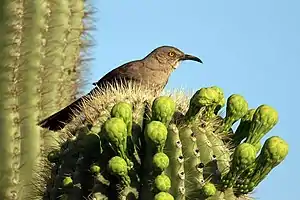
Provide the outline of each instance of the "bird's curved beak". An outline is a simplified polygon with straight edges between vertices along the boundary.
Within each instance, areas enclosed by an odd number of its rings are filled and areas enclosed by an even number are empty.
[[[196,61],[202,63],[203,63],[201,59],[195,56],[189,55],[190,54],[185,54],[180,60],[184,61],[185,60],[191,60]]]

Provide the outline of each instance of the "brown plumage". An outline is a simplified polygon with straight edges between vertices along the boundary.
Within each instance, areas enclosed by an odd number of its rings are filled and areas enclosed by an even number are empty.
[[[184,53],[180,50],[174,47],[170,46],[163,46],[157,48],[150,53],[143,59],[130,62],[123,65],[114,69],[108,73],[97,82],[93,84],[97,86],[87,94],[81,97],[66,107],[38,123],[41,127],[46,128],[50,130],[57,131],[63,128],[68,123],[72,120],[73,112],[75,110],[80,110],[80,106],[83,102],[85,98],[89,97],[90,95],[98,90],[102,90],[107,84],[121,83],[124,84],[128,81],[150,87],[156,92],[161,92],[164,88],[167,83],[171,73],[176,69],[180,62],[184,60],[193,60],[202,63],[202,61],[198,58]]]

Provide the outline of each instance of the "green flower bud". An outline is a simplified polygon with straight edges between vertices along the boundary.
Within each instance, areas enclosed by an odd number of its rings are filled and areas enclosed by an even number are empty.
[[[105,129],[106,135],[109,140],[116,148],[115,150],[117,151],[122,158],[126,159],[127,163],[130,164],[130,160],[127,157],[126,152],[125,154],[127,147],[127,127],[124,121],[120,118],[115,117],[106,121],[104,125]]]
[[[157,194],[156,194],[154,198],[154,200],[174,200],[174,197],[170,194],[166,192],[161,192]]]
[[[257,109],[249,109],[246,114],[241,119],[241,121],[233,137],[233,138],[235,144],[240,144],[240,143],[244,138],[248,137],[250,128],[250,126],[252,122],[253,117],[256,110]]]
[[[260,105],[256,110],[253,116],[253,118],[252,122],[250,126],[249,135],[246,141],[248,143],[255,144],[259,142],[266,133],[267,133],[277,124],[278,120],[278,114],[276,110],[271,107],[267,105]]]
[[[166,126],[162,123],[158,121],[153,121],[148,124],[147,125],[145,129],[147,135],[150,140],[157,146],[159,151],[162,152],[166,141],[168,132]]]
[[[209,182],[208,183],[204,183],[206,184],[202,187],[203,194],[206,196],[204,197],[210,197],[216,194],[217,190],[214,184],[213,184]]]
[[[211,88],[217,91],[219,95],[219,100],[218,104],[215,109],[214,112],[216,114],[218,113],[220,109],[224,106],[226,101],[223,90],[220,88],[216,86],[215,86],[211,87]]]
[[[226,110],[226,115],[225,120],[224,131],[228,131],[233,124],[234,123],[245,115],[247,115],[246,114],[248,110],[248,104],[246,100],[241,95],[233,94],[228,98]]]
[[[255,146],[252,145],[247,143],[241,143],[243,144],[238,145],[234,153],[233,160],[233,167],[237,170],[242,169],[246,169],[251,164],[255,161],[256,155],[256,150]]]
[[[237,179],[247,168],[247,167],[252,166],[256,158],[256,154],[257,152],[256,148],[252,145],[247,143],[243,143],[239,145],[238,145],[234,152],[232,164],[229,172],[223,177],[222,181],[225,187],[232,187],[235,183]]]
[[[58,163],[60,159],[60,152],[58,150],[54,150],[50,152],[47,157],[48,161],[52,163]]]
[[[162,171],[164,171],[169,165],[169,160],[168,156],[164,153],[162,152],[158,152],[160,153],[156,153],[153,158],[153,164],[154,166]]]
[[[114,117],[106,121],[104,126],[108,137],[110,141],[116,144],[118,144],[125,140],[127,136],[127,129],[126,125],[122,119]]]
[[[64,178],[63,181],[63,187],[71,187],[73,185],[73,181],[71,177],[68,176]]]
[[[94,174],[99,174],[100,172],[100,166],[99,166],[95,164],[94,164],[90,167],[90,171]]]
[[[125,102],[120,102],[116,104],[115,104],[112,109],[111,114],[112,117],[115,117],[123,119],[123,120],[127,126],[128,135],[131,136],[132,118],[132,105]]]
[[[159,121],[165,124],[166,125],[168,125],[172,118],[175,111],[176,105],[174,101],[171,97],[163,96],[155,99],[152,106],[152,120],[157,121]]]
[[[128,174],[128,167],[126,161],[122,158],[118,156],[116,156],[112,158],[109,161],[109,168],[113,174],[121,176],[124,176]]]
[[[169,190],[171,187],[171,182],[170,178],[166,175],[162,174],[163,175],[158,175],[155,179],[155,185],[158,190],[163,191],[164,191],[164,192]]]
[[[186,114],[186,118],[187,116],[188,120],[193,119],[200,110],[201,109],[205,107],[205,116],[206,118],[210,118],[215,115],[214,113],[216,108],[219,104],[221,100],[220,99],[220,90],[219,90],[215,87],[210,87],[208,88],[202,88],[195,93],[192,97],[190,101],[190,105],[189,109]]]
[[[277,136],[272,136],[266,140],[262,150],[263,157],[269,162],[277,165],[278,164],[285,158],[288,153],[288,145],[284,140]]]
[[[284,160],[288,153],[288,145],[284,140],[277,136],[272,136],[266,140],[263,146],[260,154],[257,159],[255,163],[255,169],[252,171],[255,172],[252,176],[251,180],[252,186],[248,189],[251,191],[270,173],[270,171]]]
[[[130,167],[128,166],[126,161],[122,158],[118,156],[115,156],[109,160],[108,166],[112,174],[113,174],[120,177],[123,185],[129,186],[131,181],[129,176],[128,175],[128,170]]]
[[[218,104],[220,99],[219,100],[220,96],[219,91],[214,88],[202,88],[193,96],[192,100],[193,104],[195,104],[201,106],[209,106],[213,104]]]

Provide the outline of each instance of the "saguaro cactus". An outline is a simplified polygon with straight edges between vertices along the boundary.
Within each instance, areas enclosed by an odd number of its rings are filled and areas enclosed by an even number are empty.
[[[81,84],[79,80],[82,76],[83,70],[81,63],[86,59],[83,51],[88,45],[88,41],[84,37],[85,33],[89,28],[86,20],[89,14],[84,0],[0,0],[0,7],[0,122],[0,199],[25,199],[25,194],[31,194],[27,185],[32,185],[31,181],[33,177],[34,166],[38,164],[40,152],[55,144],[57,138],[47,136],[47,132],[36,126],[37,121],[64,106],[74,99]]]
[[[253,114],[253,109],[249,109],[247,101],[240,95],[234,94],[227,99],[226,116],[223,118],[216,113],[225,105],[224,94],[220,88],[214,86],[198,90],[189,101],[186,96],[171,95],[155,98],[146,89],[130,88],[109,89],[87,101],[80,116],[80,120],[86,119],[82,121],[76,120],[66,129],[67,138],[60,148],[52,151],[48,156],[51,168],[51,179],[48,175],[48,187],[45,193],[45,199],[56,199],[56,198],[77,200],[85,198],[97,200],[104,199],[181,200],[187,199],[204,200],[228,200],[249,199],[249,193],[254,190],[273,168],[283,161],[288,152],[288,144],[278,136],[272,136],[265,142],[262,149],[259,141],[278,122],[278,115],[275,109],[266,105],[259,106]],[[231,126],[241,118],[243,119],[235,132]]]

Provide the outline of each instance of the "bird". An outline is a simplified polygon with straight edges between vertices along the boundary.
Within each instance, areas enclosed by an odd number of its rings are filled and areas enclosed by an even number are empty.
[[[156,48],[147,55],[142,59],[128,62],[112,70],[105,75],[99,80],[92,85],[97,86],[90,91],[90,92],[83,96],[79,98],[70,104],[59,111],[46,118],[38,123],[39,127],[45,128],[52,131],[58,131],[64,128],[73,118],[73,111],[80,109],[80,105],[84,102],[84,99],[90,97],[95,91],[99,90],[103,90],[108,84],[112,85],[116,83],[126,84],[130,81],[135,84],[136,82],[142,86],[150,85],[150,88],[157,92],[161,92],[164,88],[168,82],[169,78],[171,74],[179,65],[181,61],[190,60],[198,62],[203,63],[201,59],[195,56],[189,54],[185,54],[184,52],[177,48],[172,46],[161,46]]]

